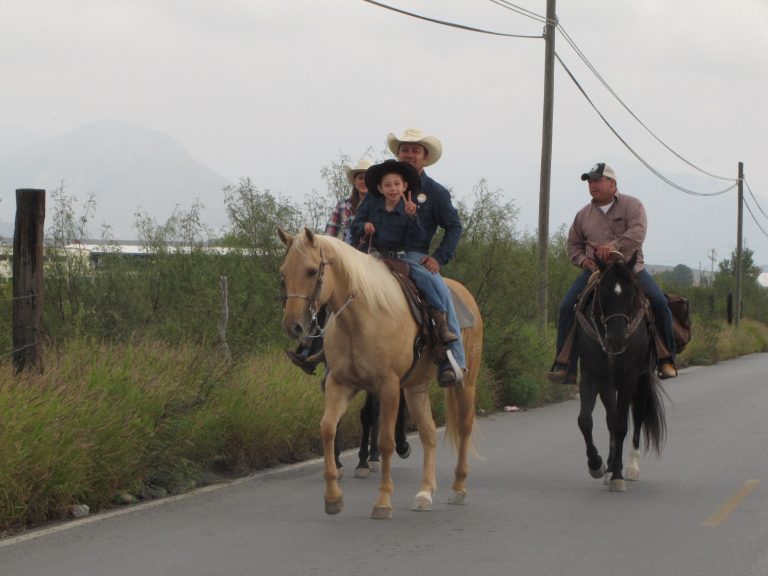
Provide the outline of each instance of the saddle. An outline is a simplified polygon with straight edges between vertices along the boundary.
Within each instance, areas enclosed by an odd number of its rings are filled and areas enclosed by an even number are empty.
[[[446,347],[438,336],[435,324],[431,319],[428,304],[410,277],[410,266],[408,262],[400,259],[392,258],[381,258],[382,262],[387,266],[398,281],[405,295],[413,318],[420,328],[413,345],[414,357],[412,368],[419,359],[429,341],[433,344],[433,361],[438,364],[446,359]]]
[[[579,296],[576,306],[576,320],[570,328],[562,349],[555,360],[557,364],[570,365],[575,339],[576,328],[579,324],[585,332],[593,339],[599,342],[600,338],[593,324],[594,312],[590,310],[595,301],[594,295],[601,273],[597,271],[591,275],[585,288]],[[628,328],[628,332],[632,333],[637,327],[641,321],[645,321],[653,338],[657,358],[667,358],[672,355],[664,343],[655,325],[655,319],[649,302],[643,294],[642,299],[643,313],[634,318]],[[673,314],[673,325],[675,320]]]

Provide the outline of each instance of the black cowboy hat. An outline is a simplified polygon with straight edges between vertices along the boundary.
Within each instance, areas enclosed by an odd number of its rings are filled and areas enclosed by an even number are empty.
[[[419,176],[415,167],[407,163],[391,159],[369,167],[365,175],[365,182],[368,189],[371,193],[378,197],[382,196],[378,190],[378,186],[385,175],[393,173],[399,174],[403,177],[407,184],[407,190],[415,192],[419,185]]]

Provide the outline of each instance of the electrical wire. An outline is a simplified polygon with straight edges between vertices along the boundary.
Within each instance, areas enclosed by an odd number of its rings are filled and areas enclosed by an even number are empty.
[[[547,20],[546,15],[541,15],[514,4],[506,0],[489,0],[493,3],[524,16],[545,24]],[[551,24],[556,25],[556,21]]]
[[[565,30],[561,24],[557,23],[557,28],[566,41],[590,70],[608,91],[635,120],[658,142],[666,149],[679,159],[689,166],[702,173],[712,178],[728,181],[737,181],[737,178],[719,176],[711,173],[697,166],[686,159],[675,151],[662,140],[644,123],[640,119],[626,104],[610,86],[599,73]]]
[[[760,225],[755,216],[746,199],[747,198],[743,198],[743,203],[753,220],[755,224],[763,234],[768,239],[768,232]]]
[[[396,12],[419,19],[442,25],[475,32],[492,35],[508,37],[538,39],[542,39],[544,35],[527,35],[504,33],[485,30],[468,26],[435,19],[410,12],[387,5],[373,0],[362,0],[365,2]]]
[[[560,64],[583,95],[598,115],[613,133],[634,156],[656,176],[669,185],[687,194],[705,197],[721,195],[733,189],[738,185],[738,180],[727,188],[718,192],[710,193],[697,192],[676,184],[654,168],[631,147],[621,136],[608,121],[593,102],[557,53],[556,52],[555,56]]]
[[[746,179],[746,177],[744,177],[744,184],[749,192],[757,207],[763,215],[767,218],[768,218],[768,216],[765,211],[761,208],[759,203],[757,199],[753,193]]]

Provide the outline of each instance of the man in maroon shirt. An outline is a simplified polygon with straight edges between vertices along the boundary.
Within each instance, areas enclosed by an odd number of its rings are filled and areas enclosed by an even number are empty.
[[[576,303],[596,266],[595,258],[608,262],[611,252],[621,252],[628,261],[637,252],[637,262],[634,269],[640,287],[650,302],[655,318],[655,324],[670,355],[659,360],[659,376],[664,379],[677,377],[674,361],[675,345],[672,327],[672,316],[665,296],[652,276],[644,269],[642,246],[647,230],[647,219],[645,209],[639,199],[618,192],[616,175],[612,168],[604,163],[598,163],[580,177],[582,181],[587,181],[592,201],[578,212],[569,231],[567,246],[568,255],[572,263],[584,270],[566,294],[559,308],[557,343],[557,355],[561,351],[574,320]],[[576,383],[576,360],[571,354],[571,361],[568,365],[555,362],[548,376],[551,381],[561,383]]]

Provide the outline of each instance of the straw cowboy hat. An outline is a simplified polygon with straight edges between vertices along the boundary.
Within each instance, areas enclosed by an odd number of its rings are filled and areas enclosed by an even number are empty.
[[[374,165],[366,172],[365,179],[367,188],[374,196],[381,197],[378,187],[385,175],[394,173],[399,174],[403,177],[408,186],[407,190],[415,191],[419,184],[419,176],[417,170],[410,164],[392,159],[390,159],[378,164]]]
[[[366,172],[370,167],[373,164],[370,160],[362,159],[357,164],[355,167],[347,166],[345,168],[346,177],[351,185],[354,185],[354,181],[357,174]]]
[[[427,160],[424,166],[429,166],[435,164],[440,158],[442,154],[442,145],[439,139],[433,136],[427,136],[421,130],[413,128],[407,128],[399,139],[394,133],[390,133],[387,138],[387,143],[391,152],[397,156],[399,148],[402,143],[416,143],[422,145],[427,151]]]

